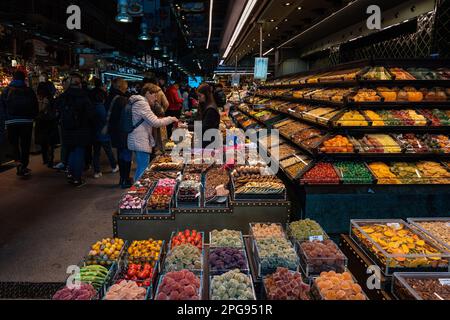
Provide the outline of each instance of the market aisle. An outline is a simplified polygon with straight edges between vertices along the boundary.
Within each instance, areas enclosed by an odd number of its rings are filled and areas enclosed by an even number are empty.
[[[30,180],[21,180],[16,177],[15,170],[10,170],[0,173],[0,251],[0,281],[58,282],[64,280],[66,276],[65,272],[68,265],[77,264],[88,249],[90,244],[96,241],[100,238],[112,236],[112,224],[111,215],[122,191],[114,185],[118,177],[113,174],[104,174],[103,178],[98,180],[88,179],[88,184],[80,188],[73,188],[67,184],[63,174],[42,166],[40,157],[34,156],[31,161],[31,168],[34,174]]]

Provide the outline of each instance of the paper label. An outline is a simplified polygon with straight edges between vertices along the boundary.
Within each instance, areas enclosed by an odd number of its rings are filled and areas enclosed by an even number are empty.
[[[401,225],[398,223],[388,223],[387,226],[392,228],[396,230],[397,230],[401,229]]]
[[[450,278],[446,278],[444,279],[439,279],[440,284],[444,286],[449,286],[450,284]]]
[[[450,228],[450,222],[448,222],[447,221],[446,226]]]
[[[317,235],[319,236],[311,236],[309,237],[309,241],[323,241],[323,236],[321,235]]]

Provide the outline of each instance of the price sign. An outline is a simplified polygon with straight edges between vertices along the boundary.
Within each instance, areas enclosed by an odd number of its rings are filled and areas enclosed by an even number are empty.
[[[450,286],[450,278],[447,278],[443,279],[439,279],[440,284],[444,286]]]
[[[315,241],[323,241],[323,237],[322,235],[319,235],[315,236],[310,236],[309,239],[310,242]]]
[[[387,226],[392,228],[396,230],[397,230],[401,229],[401,225],[398,223],[388,223]]]

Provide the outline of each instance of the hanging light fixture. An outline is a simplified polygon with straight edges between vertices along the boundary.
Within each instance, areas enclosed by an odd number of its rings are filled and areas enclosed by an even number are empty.
[[[165,47],[164,45],[163,50],[162,58],[169,58],[169,54],[168,53],[166,45]]]
[[[141,32],[139,36],[139,40],[146,41],[152,40],[149,34],[148,21],[147,23],[146,19],[143,19],[141,25]]]
[[[161,47],[159,43],[160,40],[158,36],[157,35],[154,39],[154,44],[152,48],[153,51],[161,51]]]
[[[170,53],[169,63],[173,63],[174,61],[173,57],[173,53]]]
[[[116,21],[122,23],[131,23],[133,20],[132,16],[128,13],[128,1],[126,0],[119,0],[117,1],[118,5],[118,13],[116,17]]]

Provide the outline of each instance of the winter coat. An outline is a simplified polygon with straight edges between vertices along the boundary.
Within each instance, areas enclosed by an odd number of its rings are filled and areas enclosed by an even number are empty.
[[[166,94],[169,105],[168,110],[175,111],[181,110],[182,108],[183,99],[180,96],[178,90],[175,86],[171,85],[167,90]]]
[[[169,125],[173,122],[170,118],[163,118],[159,119],[152,111],[150,105],[144,97],[137,95],[130,97],[129,101],[133,106],[132,111],[133,119],[133,123],[136,124],[141,120],[145,121],[128,135],[128,149],[132,151],[137,151],[141,152],[152,153],[152,150],[155,145],[155,141],[152,134],[153,128],[158,128]]]
[[[202,121],[202,144],[203,148],[206,148],[209,144],[213,143],[210,141],[203,141],[203,138],[206,131],[210,129],[217,129],[218,131],[220,124],[220,114],[216,106],[209,106],[207,107],[206,107],[204,112],[200,120]],[[194,131],[195,123],[189,126],[189,131]]]
[[[61,95],[58,102],[60,105],[59,109],[61,113],[61,119],[62,139],[65,145],[69,147],[84,147],[92,144],[94,136],[95,124],[95,109],[90,100],[85,90],[78,88],[70,88]],[[79,121],[68,121],[66,125],[64,119],[69,118],[65,113],[69,114],[67,107],[71,108],[71,112],[76,115]]]
[[[50,98],[51,99],[46,98],[39,100],[39,113],[36,119],[35,124],[35,143],[41,145],[56,145],[60,143],[57,115],[54,99]]]
[[[107,142],[111,140],[111,138],[109,134],[103,130],[105,127],[107,123],[107,112],[105,107],[105,103],[97,102],[95,105],[95,141],[98,142]]]
[[[113,148],[126,149],[127,147],[128,134],[121,131],[120,128],[120,120],[122,112],[128,102],[128,97],[123,93],[117,89],[111,88],[110,92],[105,104],[106,109],[107,113],[112,107],[110,118],[108,125],[108,132],[111,138]],[[119,96],[115,101],[114,105],[111,105],[113,101],[116,96]]]
[[[4,90],[1,96],[1,103],[6,116],[6,125],[25,123],[32,123],[38,114],[39,110],[37,97],[33,90],[27,86],[23,81],[16,80],[11,83],[9,87]]]

